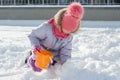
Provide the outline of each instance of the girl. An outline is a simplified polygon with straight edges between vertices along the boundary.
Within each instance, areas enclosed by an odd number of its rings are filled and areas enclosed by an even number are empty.
[[[70,34],[76,32],[79,28],[80,20],[82,19],[84,12],[84,10],[81,4],[76,2],[72,2],[67,8],[62,9],[58,11],[54,18],[52,18],[46,22],[40,25],[39,28],[36,29],[32,31],[33,32],[29,35],[29,39],[31,43],[33,48],[32,49],[32,55],[28,58],[27,62],[30,67],[35,71],[41,71],[42,69],[36,66],[36,62],[37,58],[36,51],[41,52],[40,55],[42,52],[42,50],[46,50],[52,53],[53,55],[51,64],[49,61],[48,65],[50,66],[51,65],[55,65],[57,63],[61,65],[65,63],[65,62],[71,58],[72,42],[73,36]],[[42,61],[42,58],[39,58],[40,61]]]

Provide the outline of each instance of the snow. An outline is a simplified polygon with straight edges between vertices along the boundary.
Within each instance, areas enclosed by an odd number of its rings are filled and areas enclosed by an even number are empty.
[[[18,24],[15,20],[14,25],[13,27],[11,23],[5,26],[4,21],[0,23],[1,24],[0,29],[0,80],[120,80],[120,21],[82,21],[81,29],[76,33],[78,34],[73,34],[74,36],[73,45],[72,58],[71,62],[68,62],[61,67],[60,65],[56,65],[55,67],[51,67],[48,71],[44,71],[40,73],[36,72],[34,72],[26,65],[24,65],[24,61],[26,56],[27,56],[30,49],[30,43],[27,37],[30,33],[32,29],[35,29],[37,24],[39,23],[33,23],[33,27],[31,22],[30,26],[28,25],[23,23],[22,25]],[[8,23],[12,21],[6,21]]]

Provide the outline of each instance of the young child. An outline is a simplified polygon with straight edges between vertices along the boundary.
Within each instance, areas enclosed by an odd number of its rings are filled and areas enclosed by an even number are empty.
[[[72,42],[73,36],[70,34],[75,32],[79,29],[80,21],[82,18],[84,13],[84,9],[81,4],[76,2],[72,2],[67,8],[64,8],[58,11],[56,15],[52,18],[46,22],[40,25],[39,28],[36,29],[32,31],[32,32],[29,36],[30,41],[32,45],[32,55],[28,58],[27,62],[28,64],[33,70],[38,72],[42,70],[42,69],[36,66],[36,57],[37,59],[36,51],[41,52],[42,50],[46,50],[52,53],[53,55],[52,60],[53,61],[48,63],[49,67],[51,65],[55,65],[56,63],[61,65],[65,63],[65,62],[71,58]],[[44,61],[45,60],[42,61],[42,59],[42,58],[39,58],[39,61],[40,59],[43,63]],[[37,53],[40,54],[42,53]]]

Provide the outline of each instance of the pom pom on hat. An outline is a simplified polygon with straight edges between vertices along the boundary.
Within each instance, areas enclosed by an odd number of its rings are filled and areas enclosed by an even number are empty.
[[[71,15],[77,18],[82,19],[84,11],[82,5],[80,3],[74,2],[72,3],[68,6],[68,7],[66,12]]]
[[[64,28],[66,30],[71,31],[71,32],[76,30],[78,28],[79,22],[82,18],[84,13],[84,10],[81,4],[76,2],[72,2],[67,8],[66,12],[64,14],[61,22],[62,24],[61,23],[63,29]]]

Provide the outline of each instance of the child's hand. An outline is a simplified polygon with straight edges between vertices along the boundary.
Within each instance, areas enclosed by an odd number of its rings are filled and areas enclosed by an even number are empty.
[[[39,51],[40,53],[41,48],[39,46],[35,46],[33,50],[34,51]]]
[[[33,71],[38,72],[40,72],[42,69],[36,67],[35,64],[35,60],[33,60],[32,55],[28,58],[28,63],[29,67],[31,67]]]
[[[54,66],[57,62],[58,61],[53,60],[53,62],[51,64]]]
[[[37,50],[39,53],[42,49],[43,50],[45,49],[43,47],[35,46],[33,49],[34,54]]]

